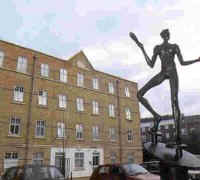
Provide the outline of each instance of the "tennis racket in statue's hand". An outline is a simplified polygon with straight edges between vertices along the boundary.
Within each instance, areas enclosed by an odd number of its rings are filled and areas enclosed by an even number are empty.
[[[141,43],[133,32],[130,32],[129,35],[142,50],[144,47],[142,43]]]

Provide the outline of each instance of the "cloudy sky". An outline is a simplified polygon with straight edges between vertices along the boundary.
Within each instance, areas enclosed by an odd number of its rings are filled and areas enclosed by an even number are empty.
[[[0,8],[0,20],[1,24],[0,33],[0,39],[8,41],[58,57],[65,58],[69,57],[81,50],[83,50],[94,67],[98,70],[112,74],[137,82],[140,88],[152,77],[160,71],[160,62],[159,58],[154,69],[150,69],[146,64],[143,56],[140,50],[128,36],[130,31],[135,33],[143,44],[149,55],[152,56],[152,51],[154,46],[162,42],[159,34],[162,29],[169,28],[171,35],[171,42],[179,45],[185,60],[197,59],[200,55],[200,23],[199,18],[200,0],[167,0],[163,1],[159,0],[55,0],[2,0]],[[180,87],[179,100],[181,112],[187,115],[200,114],[200,62],[189,66],[180,66],[178,60],[175,59],[178,68]],[[171,114],[170,96],[168,83],[167,81],[159,86],[151,90],[145,95],[149,100],[154,108],[161,114]],[[141,105],[141,116],[146,117],[151,116]]]

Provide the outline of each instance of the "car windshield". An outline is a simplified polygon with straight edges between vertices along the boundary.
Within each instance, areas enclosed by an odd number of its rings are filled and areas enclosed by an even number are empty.
[[[150,173],[148,171],[141,166],[137,164],[123,164],[122,166],[128,175],[132,175],[132,176],[136,175]]]

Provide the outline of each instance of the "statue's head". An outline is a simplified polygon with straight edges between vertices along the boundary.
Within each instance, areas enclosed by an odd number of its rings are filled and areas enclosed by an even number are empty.
[[[169,40],[170,36],[169,30],[167,29],[165,29],[161,31],[160,35],[163,39],[163,40],[167,41],[165,40]]]

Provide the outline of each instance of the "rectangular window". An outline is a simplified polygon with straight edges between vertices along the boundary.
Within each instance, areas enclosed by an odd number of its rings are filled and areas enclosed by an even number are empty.
[[[133,141],[133,130],[132,129],[128,129],[127,133],[128,137],[128,141],[131,142],[129,141]]]
[[[48,64],[41,64],[41,76],[46,77],[50,76],[49,75],[49,68]]]
[[[4,52],[0,50],[0,67],[4,66],[3,65],[4,57]]]
[[[131,113],[130,108],[127,108],[125,109],[126,119],[131,120]]]
[[[77,98],[77,111],[84,111],[84,105],[83,98]]]
[[[58,123],[57,124],[57,137],[62,138],[65,136],[65,124],[60,122]]]
[[[13,160],[17,160],[18,158],[18,153],[16,152],[6,152],[5,155],[5,159]]]
[[[109,104],[109,116],[111,117],[115,117],[115,108],[113,104]]]
[[[47,106],[47,92],[42,90],[39,91],[38,100],[38,104],[41,105]]]
[[[27,72],[27,58],[23,56],[19,56],[18,59],[17,67],[17,71],[25,73]]]
[[[83,139],[83,128],[82,124],[77,124],[76,127],[76,139]]]
[[[108,91],[110,94],[114,94],[114,84],[111,82],[109,82],[108,85]]]
[[[92,129],[92,135],[94,140],[95,140],[99,139],[99,127],[97,126],[93,126]]]
[[[126,97],[130,97],[130,92],[128,87],[125,87],[125,95]]]
[[[92,103],[93,111],[92,109],[93,114],[99,114],[99,103],[96,101],[92,101]]]
[[[42,165],[44,160],[44,153],[42,152],[37,152],[33,154],[33,159],[32,162],[33,160],[33,165]]]
[[[93,152],[92,162],[93,168],[95,168],[99,166],[100,164],[100,153],[98,152]]]
[[[10,121],[9,134],[12,135],[20,135],[20,119],[15,117],[12,117]]]
[[[84,86],[84,75],[82,73],[78,73],[77,76],[77,86],[82,87]]]
[[[67,70],[65,69],[60,69],[60,81],[66,83],[67,81]]]
[[[14,89],[14,101],[23,102],[24,92],[24,88],[20,86],[16,86]]]
[[[116,139],[116,129],[114,128],[109,128],[109,136],[111,140],[111,141],[115,141]]]
[[[94,78],[92,79],[93,89],[99,89],[99,80],[96,78]]]
[[[36,136],[39,137],[44,137],[45,135],[45,124],[44,120],[37,120],[36,123]]]
[[[84,153],[82,152],[75,152],[75,168],[76,170],[80,170],[84,169]]]
[[[58,96],[59,98],[59,108],[66,108],[67,107],[67,103],[66,96],[64,95],[60,95]]]

